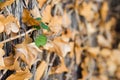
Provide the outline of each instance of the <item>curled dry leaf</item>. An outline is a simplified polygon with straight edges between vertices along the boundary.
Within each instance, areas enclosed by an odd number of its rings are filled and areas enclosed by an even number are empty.
[[[96,28],[90,23],[85,24],[87,25],[87,28],[88,34],[92,34],[96,32]]]
[[[13,55],[11,55],[7,57],[4,57],[4,62],[5,66],[0,66],[0,70],[6,69],[9,70],[14,70],[18,71],[21,70],[19,65],[19,61],[18,63],[17,58],[15,59]]]
[[[47,5],[47,6],[43,12],[42,15],[43,15],[42,20],[42,22],[47,23],[49,23],[52,17],[51,14],[51,10],[52,6],[51,5]]]
[[[43,52],[39,49],[38,48],[35,44],[36,43],[30,43],[31,41],[31,37],[30,39],[27,35],[26,38],[24,42],[20,44],[17,44],[16,47],[15,52],[16,50],[16,57],[15,55],[16,58],[20,57],[22,60],[28,64],[29,68],[31,68],[31,65],[35,63],[37,58],[38,53],[39,53]]]
[[[28,44],[32,43],[32,38],[29,37],[27,33],[23,42],[23,44]]]
[[[62,30],[62,26],[61,28],[62,22],[62,17],[60,16],[56,16],[52,17],[52,18],[49,24],[50,28],[51,31],[55,33],[57,33]]]
[[[61,3],[60,2],[60,0],[52,0],[51,4],[53,5]]]
[[[81,61],[81,55],[83,50],[81,50],[83,49],[79,47],[75,47],[75,51],[76,59],[76,64],[78,64],[79,65]]]
[[[116,76],[119,80],[120,78],[120,67],[119,67],[116,72]]]
[[[100,48],[98,47],[89,47],[85,49],[93,56],[94,57],[95,57],[99,54],[100,50]]]
[[[8,36],[11,32],[11,29],[12,23],[9,23],[5,25],[5,31]],[[13,22],[13,24],[14,24],[14,23]]]
[[[113,76],[116,70],[117,70],[117,66],[113,61],[109,60],[108,62],[107,60],[107,67],[109,74],[109,75]]]
[[[44,46],[46,49],[51,49],[48,51],[52,51],[53,52],[54,51],[58,56],[60,60],[61,64],[55,67],[52,67],[52,69],[50,73],[48,74],[55,74],[58,73],[56,74],[61,73],[69,71],[68,70],[64,62],[64,58],[62,58],[66,56],[65,55],[69,52],[71,48],[70,49],[70,45],[66,44],[63,40],[63,43],[62,40],[59,38],[55,38],[55,40],[53,42],[48,45]]]
[[[1,34],[4,30],[4,26],[5,27],[3,22],[5,19],[6,18],[2,15],[0,15],[0,32]]]
[[[87,21],[92,21],[94,17],[94,11],[92,11],[92,5],[94,5],[90,2],[91,3],[83,2],[82,7],[80,7],[80,15],[84,16]]]
[[[69,17],[67,13],[65,11],[62,18],[63,27],[64,26],[66,28],[70,26],[71,22]]]
[[[48,42],[42,47],[47,50],[52,50],[53,47],[54,49],[54,45],[55,44]]]
[[[39,4],[39,8],[43,8],[42,7],[46,1],[47,0],[37,0]]]
[[[29,68],[30,68],[32,67],[30,66],[36,62],[38,53],[39,53],[43,52],[34,44],[36,43],[31,43],[29,44],[22,44],[16,45],[17,49],[16,47],[16,57],[20,57],[22,60],[28,64]]]
[[[12,22],[5,25],[5,31],[7,35],[8,33],[8,36],[11,32],[16,33],[19,31],[19,28],[17,24]]]
[[[22,71],[18,71],[14,74],[10,75],[6,80],[29,80],[32,76],[32,75],[28,69],[27,69],[24,71],[20,70]]]
[[[54,39],[54,41],[53,41],[55,45],[54,46],[56,46],[56,48],[58,47],[58,49],[55,50],[58,50],[58,52],[57,53],[59,53],[59,55],[62,55],[64,57],[67,55],[67,53],[71,51],[71,47],[70,44],[62,40],[60,37]],[[59,50],[58,49],[59,49]]]
[[[1,34],[4,30],[4,26],[2,22],[0,22],[0,32]]]
[[[74,42],[69,42],[70,48],[70,58],[73,58],[74,56]]]
[[[35,76],[35,80],[40,80],[47,66],[47,63],[44,61],[42,61],[39,65],[36,71]]]
[[[30,11],[34,18],[42,17],[40,15],[40,13],[38,7],[35,5],[33,9],[31,10]],[[42,1],[43,0],[41,0],[41,1]]]
[[[17,33],[19,30],[19,28],[17,24],[13,23],[11,23],[11,30],[13,33]]]
[[[14,59],[13,55],[11,55],[7,57],[4,57],[5,66],[9,67],[13,65],[14,65],[15,57]]]
[[[100,53],[101,56],[102,54],[102,56],[107,58],[107,57],[111,55],[112,51],[110,49],[104,48],[103,48]]]
[[[61,39],[66,42],[69,42],[70,39],[74,39],[73,38],[75,35],[74,36],[75,32],[73,30],[73,33],[70,29],[66,29],[62,34]]]
[[[20,25],[17,19],[18,18],[16,18],[12,15],[8,15],[6,18],[2,15],[0,15],[0,21],[1,29],[0,29],[2,33],[3,31],[3,29],[6,33],[7,34],[9,35],[11,32],[16,33],[19,31]]]
[[[11,5],[15,0],[7,0],[4,2],[0,2],[0,9],[2,9],[7,6]]]
[[[89,69],[85,67],[89,67],[87,66],[90,65],[90,58],[88,57],[86,57],[84,63],[81,64],[81,67],[84,69],[82,70],[83,80],[84,80],[87,78],[85,77],[89,75],[88,70]]]
[[[5,54],[4,50],[1,48],[3,48],[3,44],[0,44],[0,66],[5,66],[4,62],[3,57]]]
[[[119,59],[120,54],[120,50],[116,49],[115,48],[112,52],[112,54],[110,55],[112,62],[113,60],[116,65],[120,65],[120,57]]]
[[[54,44],[53,51],[57,52],[56,53],[59,57],[63,57],[63,55],[58,45],[55,44],[57,43],[52,43]]]
[[[97,36],[98,44],[103,47],[111,48],[111,43],[106,39],[104,39],[106,38],[101,35],[99,35]]]
[[[113,16],[109,21],[105,23],[105,27],[107,31],[110,31],[111,30],[114,25],[115,27],[116,21],[116,20]]]
[[[31,65],[36,61],[38,52],[31,46],[30,48],[30,45],[24,44],[19,44],[17,45],[16,46],[16,58],[19,57],[25,62],[28,64],[29,68],[31,68]]]
[[[108,3],[106,1],[104,2],[103,3],[100,13],[101,11],[101,16],[103,21],[105,21],[108,14],[108,9],[109,11],[108,7]]]
[[[55,67],[52,67],[50,74],[49,72],[50,76],[52,74],[59,74],[64,72],[68,72],[68,71],[67,67],[66,67],[63,59],[61,57],[61,64]]]
[[[29,26],[39,25],[39,21],[38,21],[31,16],[30,11],[29,11],[26,9],[23,10],[22,18],[22,22],[27,24]]]

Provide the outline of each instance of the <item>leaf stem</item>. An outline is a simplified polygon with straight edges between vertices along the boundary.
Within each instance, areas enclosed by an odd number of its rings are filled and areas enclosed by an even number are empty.
[[[12,37],[1,42],[0,43],[1,44],[3,44],[10,41],[17,39],[17,38],[25,36],[27,34],[36,30],[37,29],[33,28],[31,29],[26,32],[16,36]]]

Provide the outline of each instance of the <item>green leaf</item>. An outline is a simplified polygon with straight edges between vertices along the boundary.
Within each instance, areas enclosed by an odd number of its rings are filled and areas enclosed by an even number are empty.
[[[36,47],[37,46],[39,47],[45,45],[47,42],[47,37],[44,35],[42,34],[38,36],[35,40]]]
[[[36,26],[35,24],[34,29],[35,27],[38,31],[40,28],[40,26]]]
[[[39,21],[43,20],[39,17],[37,18],[35,19]]]
[[[40,26],[44,29],[45,29],[49,31],[50,30],[48,26],[42,22],[41,21]]]
[[[1,0],[0,0],[1,3],[3,1]]]

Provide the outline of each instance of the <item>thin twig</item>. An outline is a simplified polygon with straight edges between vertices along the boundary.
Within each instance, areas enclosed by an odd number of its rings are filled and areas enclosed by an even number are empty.
[[[90,80],[93,74],[95,67],[95,63],[94,59],[91,58],[90,62],[90,66],[88,66],[88,70],[89,72],[88,76],[86,76],[85,80]]]
[[[48,78],[49,73],[53,65],[53,63],[55,59],[57,56],[55,53],[54,55],[50,63],[49,63],[47,72],[45,76],[44,80],[47,80]]]
[[[34,28],[29,30],[25,33],[23,33],[14,37],[12,37],[1,42],[0,43],[0,44],[4,44],[5,43],[16,39],[20,37],[22,37],[31,32],[35,31],[36,29],[35,30]]]
[[[72,61],[70,64],[69,69],[68,67],[69,71],[66,75],[66,79],[64,80],[69,80],[74,77],[72,75],[72,70],[74,69],[75,65],[75,59],[74,61],[75,57],[74,55],[71,61]]]
[[[4,70],[2,74],[0,76],[0,80],[2,80],[2,77],[6,74],[7,70]]]

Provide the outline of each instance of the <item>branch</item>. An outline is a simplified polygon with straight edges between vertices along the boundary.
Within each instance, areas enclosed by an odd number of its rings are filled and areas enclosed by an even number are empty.
[[[0,44],[4,44],[5,43],[16,39],[20,37],[22,37],[31,32],[35,31],[37,29],[32,28],[34,29],[31,29],[26,32],[21,34],[14,37],[12,37],[1,42],[0,43]]]
[[[44,80],[47,80],[49,75],[49,73],[53,65],[53,63],[55,60],[55,59],[57,56],[55,53],[51,61],[48,66],[47,72],[44,76]]]

